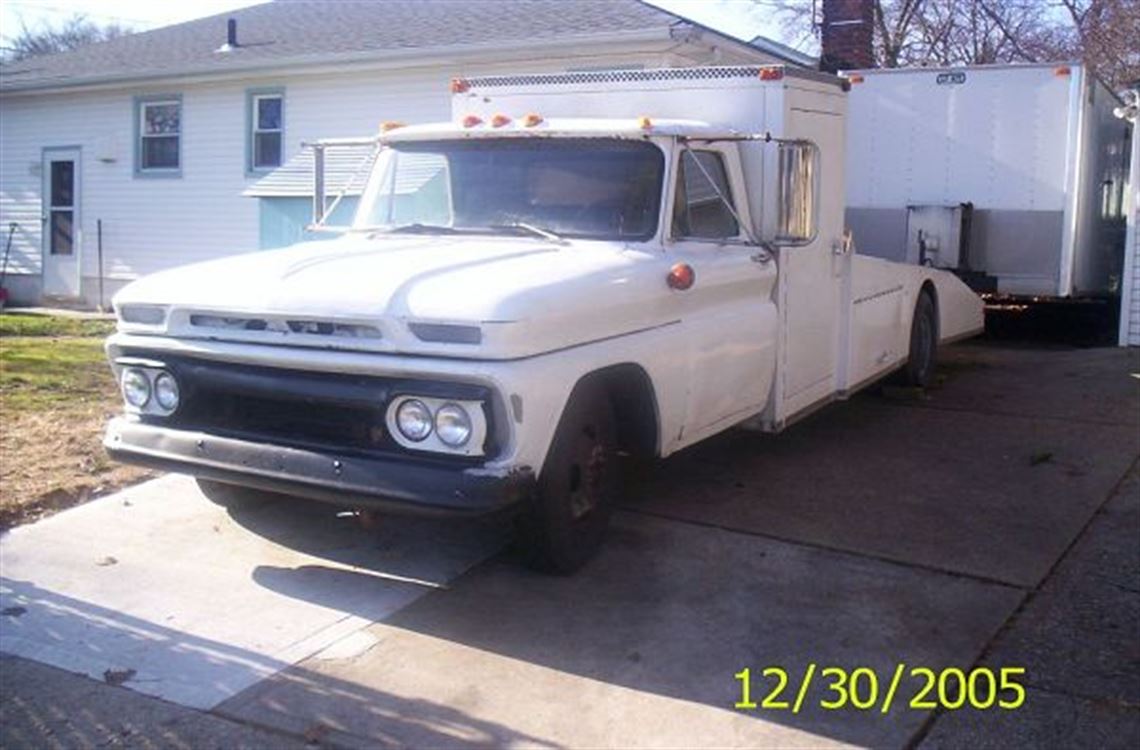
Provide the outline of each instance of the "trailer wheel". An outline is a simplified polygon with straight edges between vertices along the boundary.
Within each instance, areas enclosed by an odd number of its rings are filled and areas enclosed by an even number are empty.
[[[196,478],[197,485],[204,496],[212,502],[227,509],[235,510],[277,500],[282,496],[274,493],[243,486],[225,483],[202,478]]]
[[[543,571],[561,574],[571,574],[594,556],[603,542],[621,487],[620,470],[616,452],[616,428],[613,410],[606,392],[600,385],[586,383],[577,387],[568,402],[558,427],[534,494],[517,519],[517,540],[529,566]]]
[[[912,322],[908,360],[901,373],[903,383],[912,387],[926,388],[932,380],[936,364],[938,337],[937,317],[934,301],[928,292],[924,291],[919,294]]]

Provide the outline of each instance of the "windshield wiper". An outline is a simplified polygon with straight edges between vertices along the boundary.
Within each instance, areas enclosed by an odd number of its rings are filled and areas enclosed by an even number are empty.
[[[441,225],[416,222],[407,224],[381,228],[376,229],[379,233],[427,234],[455,234],[461,232],[457,228]]]
[[[491,225],[488,228],[497,230],[504,229],[520,229],[547,240],[560,244],[569,244],[566,239],[551,230],[535,226],[531,224],[523,222],[511,222],[511,223]]]

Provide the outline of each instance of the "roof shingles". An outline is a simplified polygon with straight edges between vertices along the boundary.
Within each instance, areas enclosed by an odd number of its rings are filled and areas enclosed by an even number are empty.
[[[333,2],[308,0],[276,0],[227,13],[123,37],[58,54],[27,59],[0,67],[0,90],[18,90],[194,73],[212,73],[349,56],[413,50],[527,41],[668,28],[684,20],[638,0],[344,0]],[[236,19],[239,48],[228,52],[217,51],[226,41],[227,19]]]

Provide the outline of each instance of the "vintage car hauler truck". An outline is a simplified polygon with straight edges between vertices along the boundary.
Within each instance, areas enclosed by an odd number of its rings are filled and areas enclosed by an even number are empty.
[[[838,78],[781,67],[715,67],[468,79],[453,82],[454,122],[392,128],[371,139],[379,149],[353,225],[339,238],[194,265],[141,279],[115,297],[119,327],[106,346],[126,401],[126,414],[110,422],[104,444],[119,459],[192,473],[215,500],[230,501],[261,489],[366,508],[477,513],[517,506],[521,540],[543,568],[570,572],[600,545],[619,486],[620,456],[661,457],[738,424],[776,432],[800,416],[896,369],[920,386],[930,379],[937,345],[981,330],[982,302],[951,273],[855,255],[843,227],[845,84]]]

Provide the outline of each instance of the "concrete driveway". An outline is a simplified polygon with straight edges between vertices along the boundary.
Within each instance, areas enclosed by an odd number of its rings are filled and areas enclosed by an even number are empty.
[[[209,504],[186,477],[169,476],[6,534],[0,543],[2,675],[0,745],[261,746],[315,743],[352,746],[730,747],[852,745],[891,747],[1135,745],[1140,739],[1140,385],[1140,351],[1018,349],[980,343],[946,350],[942,385],[920,399],[908,393],[869,393],[827,409],[776,437],[730,432],[666,461],[619,513],[603,556],[572,578],[547,578],[523,570],[502,548],[509,532],[502,525],[390,520],[371,530],[325,506],[268,504],[229,514]],[[760,671],[777,666],[789,672],[789,704],[810,666],[874,669],[884,691],[896,667],[1026,667],[1029,696],[1019,710],[917,710],[907,707],[921,681],[907,677],[892,708],[823,710],[818,702],[834,698],[818,673],[800,709],[737,710],[741,669],[752,669],[756,703],[776,685]]]

